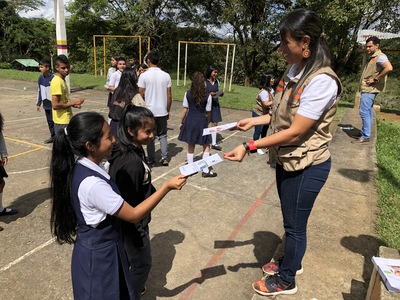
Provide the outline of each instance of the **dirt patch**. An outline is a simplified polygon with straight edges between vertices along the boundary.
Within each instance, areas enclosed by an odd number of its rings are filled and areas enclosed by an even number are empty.
[[[387,120],[391,120],[395,121],[400,122],[400,116],[399,114],[387,113],[382,112],[378,112],[377,111],[376,116],[378,119]]]

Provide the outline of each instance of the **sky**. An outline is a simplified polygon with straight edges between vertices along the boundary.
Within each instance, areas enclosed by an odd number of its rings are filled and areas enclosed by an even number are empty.
[[[25,12],[20,12],[20,16],[22,17],[31,18],[42,17],[46,19],[54,19],[54,0],[45,0],[46,4],[38,10]],[[64,5],[67,5],[71,0],[64,0]],[[68,14],[65,10],[65,16],[68,16]]]

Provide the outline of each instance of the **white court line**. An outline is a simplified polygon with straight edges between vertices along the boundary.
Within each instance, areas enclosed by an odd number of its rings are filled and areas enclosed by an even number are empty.
[[[9,175],[23,174],[26,173],[39,171],[48,169],[51,167],[45,167],[41,168],[33,169],[21,171],[12,172],[8,172]]]
[[[7,270],[12,267],[12,266],[17,264],[26,258],[34,254],[38,251],[49,245],[55,241],[55,238],[53,238],[51,239],[39,246],[28,252],[22,256],[0,269],[0,273],[1,273]]]
[[[5,121],[5,124],[10,123],[25,121],[37,120],[38,119],[42,119],[46,118],[43,116],[39,116],[41,117],[34,117],[22,119],[9,120]]]

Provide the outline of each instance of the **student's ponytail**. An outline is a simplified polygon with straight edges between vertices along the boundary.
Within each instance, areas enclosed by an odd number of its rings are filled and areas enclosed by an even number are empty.
[[[88,151],[86,145],[87,141],[98,148],[102,135],[103,126],[105,122],[103,116],[95,112],[84,112],[75,115],[63,132],[57,133],[53,142],[53,148],[50,168],[52,205],[51,216],[51,228],[52,232],[56,237],[58,243],[74,243],[74,238],[76,233],[77,221],[72,202],[71,195],[71,188],[72,174],[76,158],[88,156]]]
[[[57,242],[61,244],[66,243],[70,244],[74,243],[74,238],[76,231],[76,218],[71,199],[71,174],[75,161],[75,157],[68,139],[66,132],[61,132],[63,133],[56,134],[53,142],[53,146],[50,169],[51,183],[52,211],[51,209],[51,226],[52,234],[56,236]]]

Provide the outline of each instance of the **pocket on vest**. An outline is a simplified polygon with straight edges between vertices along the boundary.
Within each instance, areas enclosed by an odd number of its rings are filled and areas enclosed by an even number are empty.
[[[297,146],[283,146],[279,147],[277,155],[279,163],[283,166],[284,170],[289,171],[295,171],[302,170],[308,166],[312,164],[311,156],[307,155],[310,147],[306,142],[301,145]]]

